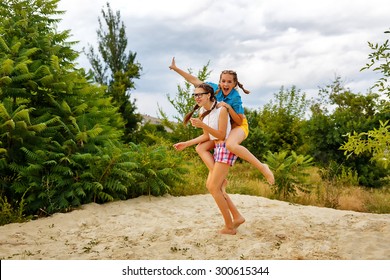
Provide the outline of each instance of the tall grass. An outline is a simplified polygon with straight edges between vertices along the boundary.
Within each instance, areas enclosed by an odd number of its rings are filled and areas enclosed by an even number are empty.
[[[208,173],[208,170],[199,157],[195,152],[186,152],[186,156],[184,157],[187,163],[188,173],[185,174],[183,179],[184,179],[186,183],[179,187],[174,188],[170,192],[171,195],[178,196],[183,196],[208,193],[206,186],[206,181]]]
[[[359,212],[378,213],[390,213],[390,190],[389,186],[378,189],[371,189],[355,185],[351,185],[344,181],[324,181],[319,174],[319,169],[315,167],[310,167],[309,173],[311,174],[309,180],[312,191],[309,193],[299,192],[294,196],[289,197],[283,200],[293,203],[304,205],[309,205],[332,208],[342,210],[350,210]],[[282,199],[275,195],[271,188],[266,182],[264,177],[252,166],[248,163],[239,161],[229,170],[227,193],[241,194],[265,197],[271,199]],[[175,190],[170,194],[182,196],[208,193],[205,184],[208,172],[207,168],[203,164],[199,157],[194,156],[188,158],[189,170],[185,179],[188,183]]]
[[[310,167],[309,173],[310,173],[309,183],[312,191],[308,193],[298,191],[296,195],[288,197],[284,200],[295,204],[308,205],[338,209],[381,214],[390,213],[390,185],[379,189],[370,189],[354,185],[348,183],[348,180],[327,181],[322,179],[318,168]],[[228,177],[227,193],[240,194],[265,197],[271,199],[281,199],[266,182],[265,178],[252,166],[248,163],[239,160],[230,170]],[[170,190],[170,194],[174,196],[183,196],[209,193],[206,187],[206,182],[208,171],[206,167],[194,151],[186,152],[185,160],[189,171],[183,176],[186,183]],[[6,198],[0,197],[0,226],[12,222],[23,222],[32,218],[23,216],[24,200],[19,202],[18,209],[14,209],[8,202]]]

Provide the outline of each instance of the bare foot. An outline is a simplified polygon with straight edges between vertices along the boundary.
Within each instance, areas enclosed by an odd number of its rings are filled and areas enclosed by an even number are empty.
[[[235,228],[230,229],[225,227],[226,228],[224,228],[218,232],[221,234],[226,234],[235,235],[237,231],[236,230]]]
[[[233,225],[236,230],[239,226],[245,222],[245,218],[241,216],[241,217],[238,218],[233,221]]]
[[[270,185],[273,185],[275,182],[274,176],[272,172],[269,168],[267,164],[263,164],[265,170],[264,170],[263,174],[265,177],[267,181]]]

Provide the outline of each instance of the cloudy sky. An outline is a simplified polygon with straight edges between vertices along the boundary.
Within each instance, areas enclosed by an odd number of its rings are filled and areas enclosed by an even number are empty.
[[[140,113],[158,116],[158,103],[170,117],[178,114],[168,101],[166,95],[175,96],[178,84],[184,84],[184,80],[174,72],[169,70],[171,59],[175,55],[177,65],[183,69],[191,68],[196,72],[209,61],[212,72],[209,81],[218,82],[220,72],[225,69],[232,69],[237,71],[240,82],[252,93],[248,95],[242,94],[244,106],[253,109],[258,109],[270,101],[282,86],[289,89],[293,85],[310,96],[315,96],[319,88],[330,84],[337,76],[341,76],[346,86],[356,93],[365,93],[379,76],[371,71],[359,71],[366,63],[370,51],[367,42],[383,43],[390,36],[383,32],[390,29],[390,0],[329,0],[323,1],[303,0],[124,0],[61,0],[58,7],[66,12],[58,29],[71,29],[72,39],[80,42],[74,48],[80,50],[89,45],[97,45],[98,17],[102,18],[101,10],[109,2],[113,11],[120,11],[122,20],[126,27],[129,51],[137,52],[137,59],[143,68],[141,78],[136,81],[136,89],[132,94]],[[89,69],[89,63],[82,53],[78,61],[80,66]]]

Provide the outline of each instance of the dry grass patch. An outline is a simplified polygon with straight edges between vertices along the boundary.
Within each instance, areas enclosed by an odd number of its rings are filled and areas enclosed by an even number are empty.
[[[370,189],[358,186],[353,186],[335,181],[324,181],[319,174],[319,169],[315,167],[311,167],[308,171],[309,175],[308,182],[311,188],[311,193],[298,192],[296,196],[289,197],[286,201],[297,204],[333,208],[335,209],[374,213],[390,213],[390,188],[374,189]],[[255,168],[248,163],[239,161],[229,170],[227,192],[231,193],[258,196],[274,199],[279,199],[273,192],[271,187],[266,182],[262,174]],[[194,157],[189,160],[189,171],[186,175],[187,184],[172,191],[171,194],[178,196],[201,194],[208,193],[206,186],[206,181],[208,170],[198,157]]]

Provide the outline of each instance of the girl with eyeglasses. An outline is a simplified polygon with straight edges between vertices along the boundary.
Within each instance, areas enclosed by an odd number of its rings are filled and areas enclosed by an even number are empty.
[[[229,167],[233,165],[238,157],[227,149],[225,141],[231,131],[231,126],[229,114],[224,106],[218,107],[213,88],[209,85],[205,83],[197,85],[193,94],[196,104],[192,111],[185,116],[184,121],[184,125],[190,121],[193,126],[199,128],[203,129],[203,134],[193,139],[183,142],[177,143],[173,145],[175,149],[180,151],[190,146],[205,142],[209,142],[213,143],[214,152],[212,162],[209,167],[209,173],[207,178],[206,185],[210,193],[213,197],[223,217],[225,224],[224,228],[219,231],[222,234],[236,234],[238,226],[245,222],[244,217],[239,212],[234,204],[228,195],[222,187],[226,181],[229,169]],[[199,118],[193,118],[192,116],[199,109]]]
[[[231,152],[255,166],[264,176],[269,184],[274,184],[274,175],[267,165],[260,162],[248,149],[240,144],[246,139],[249,133],[249,129],[247,120],[244,114],[241,97],[236,88],[238,85],[247,95],[249,93],[238,80],[236,72],[231,70],[223,70],[220,75],[220,79],[218,84],[209,82],[205,83],[213,87],[216,99],[218,102],[217,107],[225,107],[233,121],[232,129],[226,142],[226,146]],[[209,151],[212,149],[214,144],[210,141],[206,141],[198,144],[196,150],[199,155],[208,168],[213,164],[213,159]],[[184,71],[176,66],[175,59],[174,57],[169,68],[180,75],[196,87],[203,83],[196,77]]]

